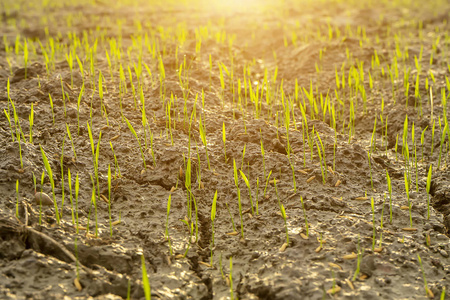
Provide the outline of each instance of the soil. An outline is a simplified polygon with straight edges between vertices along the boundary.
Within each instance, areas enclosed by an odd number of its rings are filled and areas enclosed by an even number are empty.
[[[20,145],[4,113],[0,117],[0,299],[105,299],[144,299],[141,257],[144,257],[153,299],[345,299],[437,299],[450,288],[450,172],[447,166],[449,141],[445,135],[442,141],[448,89],[448,38],[450,5],[445,1],[412,1],[255,1],[214,4],[152,5],[142,2],[108,4],[102,1],[74,4],[69,1],[48,4],[30,0],[25,9],[8,0],[3,7],[0,49],[0,108],[11,115],[14,129],[13,109],[8,98],[7,81],[23,134]],[[85,67],[82,74],[75,60],[71,71],[64,55],[73,44],[73,34],[92,45],[98,37],[93,76],[84,41],[76,50]],[[45,169],[41,146],[53,172],[55,197],[61,218],[59,224],[54,206],[38,206],[34,200],[35,187],[53,197],[49,174]],[[144,67],[140,80],[133,66],[139,63],[138,46],[146,36],[159,45],[156,51],[143,47],[142,61],[153,73],[151,78]],[[349,86],[348,73],[362,70],[367,102]],[[55,64],[47,72],[45,58],[38,41],[47,46],[51,38],[56,44]],[[111,52],[110,39],[121,40],[121,57],[113,57],[112,73],[104,50]],[[256,113],[254,100],[244,93],[244,75],[262,101]],[[328,96],[336,111],[336,135],[328,108],[324,113],[319,103]],[[241,211],[235,183],[233,161],[248,179],[252,194],[238,171]],[[284,107],[290,97],[292,106],[289,133],[284,125]],[[350,100],[355,102],[354,133],[348,132]],[[94,148],[98,147],[98,168],[96,172],[87,123],[92,131]],[[183,70],[189,79],[189,88],[180,83],[178,66],[186,60]],[[233,70],[235,92],[241,82],[241,106],[226,74]],[[30,57],[25,73],[23,57],[23,38],[27,38]],[[400,75],[392,81],[385,72],[398,61]],[[433,168],[430,190],[429,219],[427,205],[427,174],[431,164]],[[335,72],[345,72],[346,87],[336,88]],[[121,94],[119,64],[123,63],[127,93]],[[207,27],[207,37],[202,39],[201,50],[196,52],[196,35]],[[409,166],[402,154],[406,146],[417,162]],[[131,91],[141,81],[145,103]],[[29,140],[31,104],[34,110],[33,141]],[[312,107],[306,97],[310,87],[319,107]],[[405,116],[408,120],[408,144],[402,142]],[[188,160],[191,164],[191,187],[185,188]],[[316,140],[312,154],[303,129]],[[149,125],[144,133],[141,110],[144,105]],[[78,207],[74,210],[76,175],[79,179]],[[103,76],[103,99],[99,96],[98,79],[100,70]],[[407,196],[404,175],[410,169],[411,185]],[[409,67],[410,88],[405,92],[404,77]],[[419,97],[415,97],[416,74],[420,74]],[[211,212],[216,191],[216,217],[212,223]],[[137,132],[141,146],[127,125],[125,117]],[[201,140],[201,124],[205,127],[207,149]],[[392,181],[392,198],[388,194],[387,171]],[[179,32],[183,27],[188,35],[181,45]],[[325,157],[327,173],[324,181],[321,157]],[[108,166],[112,174],[110,197],[108,191]],[[14,46],[18,34],[22,38],[16,55]],[[78,215],[78,233],[72,218],[72,211]],[[225,91],[221,88],[220,71],[225,75]],[[267,69],[270,83],[261,89]],[[165,77],[161,75],[158,56],[164,65]],[[372,67],[376,50],[380,66]],[[421,57],[419,71],[413,57]],[[78,114],[77,101],[84,82]],[[226,149],[223,140],[223,125],[226,133]],[[375,118],[376,134],[371,145]],[[426,127],[423,143],[418,141]],[[67,181],[70,169],[72,189]],[[228,69],[219,70],[219,61]],[[168,129],[168,102],[171,119]],[[286,212],[285,222],[279,202]],[[286,246],[286,226],[290,241]],[[304,118],[299,107],[306,107]],[[414,123],[415,143],[411,140]],[[296,99],[296,80],[300,89]],[[44,185],[39,184],[45,170]],[[170,239],[166,236],[166,218]],[[272,103],[265,102],[268,93]]]

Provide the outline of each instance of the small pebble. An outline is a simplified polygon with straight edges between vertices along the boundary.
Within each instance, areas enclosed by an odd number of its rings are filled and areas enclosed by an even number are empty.
[[[439,250],[439,251],[442,256],[446,258],[450,257],[449,256],[449,254],[447,253],[448,252],[442,249]]]
[[[40,192],[35,192],[35,201],[37,205],[41,204],[44,206],[49,206],[53,205],[53,201],[52,200],[46,193]]]

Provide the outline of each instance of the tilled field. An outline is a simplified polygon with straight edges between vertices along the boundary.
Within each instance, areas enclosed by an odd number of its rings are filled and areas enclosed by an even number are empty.
[[[3,3],[0,49],[0,126],[0,295],[1,299],[145,299],[343,299],[444,299],[449,283],[450,176],[447,163],[450,146],[447,105],[450,90],[448,2],[438,0],[426,5],[419,1],[309,1],[305,0],[229,2],[171,1],[12,1]]]

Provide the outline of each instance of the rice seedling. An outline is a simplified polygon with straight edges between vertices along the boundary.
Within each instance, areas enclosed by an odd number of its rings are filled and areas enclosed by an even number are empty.
[[[415,168],[416,182],[416,191],[419,192],[418,183],[418,174],[417,157],[416,144],[415,135],[414,124],[413,122],[412,128],[412,132],[411,137],[412,135],[412,141],[414,149],[414,164]]]
[[[53,173],[51,168],[44,150],[40,144],[40,148],[45,168],[49,177],[50,183],[51,183],[53,199],[55,209],[55,213],[56,219],[58,225],[60,224],[60,220],[57,202],[56,203],[55,190],[55,185],[53,177]]]
[[[78,250],[77,241],[78,237],[76,235],[74,243],[75,252],[76,262],[76,277],[78,280],[78,282],[80,278],[79,271],[79,267]]]
[[[14,143],[15,139],[14,134],[12,126],[11,119],[9,113],[5,110],[7,109],[4,109],[4,113],[8,121],[11,133],[12,140]]]
[[[398,141],[398,135],[397,133],[395,146],[394,148],[396,160],[397,163],[398,161],[398,153],[397,155],[398,151],[397,153]]]
[[[142,253],[141,258],[142,277],[145,299],[147,300],[151,300],[151,289],[147,273],[144,255]]]
[[[26,37],[24,40],[23,53],[24,65],[25,69],[25,73],[24,78],[27,79],[28,63],[29,54],[28,49],[28,45]]]
[[[69,126],[66,122],[66,128],[67,134],[71,142],[72,148],[72,150],[74,154],[74,158],[76,161],[77,157],[73,141],[70,130]]]
[[[323,184],[327,183],[326,182],[326,174],[325,176],[326,169],[324,172],[325,167],[323,165],[324,158],[323,160],[322,156],[321,151],[319,146],[316,140],[316,146],[318,153],[320,162],[320,166],[321,170]]]
[[[308,223],[306,211],[303,198],[304,197],[300,196],[301,203],[302,205],[302,209],[304,214],[305,224],[306,237],[309,237],[309,223]]]
[[[166,225],[165,236],[168,242],[169,247],[169,251],[171,257],[173,254],[172,246],[171,241],[169,234],[169,217],[170,213],[171,199],[171,194],[169,194],[169,197],[167,203],[167,208]]]
[[[76,225],[77,235],[79,230],[78,221],[78,193],[80,189],[80,182],[78,178],[78,172],[75,178],[75,213],[76,219],[75,217],[76,223]]]
[[[95,178],[97,185],[98,198],[96,199],[100,199],[101,194],[100,196],[101,190],[100,192],[99,173],[99,162],[98,164],[99,159],[100,147],[101,143],[102,131],[100,131],[99,134],[99,136],[97,144],[95,148],[95,152],[93,152],[93,156],[94,172]],[[93,144],[93,140],[91,139],[92,144],[91,145],[92,149],[94,149]],[[92,138],[92,134],[90,134],[90,138]]]
[[[63,105],[64,113],[64,117],[67,117],[67,113],[65,101],[66,93],[64,91],[64,87],[63,82],[61,77],[60,79],[61,86],[62,96]]]
[[[230,299],[233,300],[234,300],[233,287],[232,270],[232,256],[230,256],[230,272],[229,276],[230,290]]]
[[[252,215],[254,215],[255,214],[253,202],[251,193],[251,189],[250,184],[246,176],[242,171],[243,170],[239,170],[240,174],[246,185],[249,191],[249,197],[251,205]]]
[[[279,207],[281,211],[281,214],[285,222],[287,238],[287,245],[289,245],[289,241],[287,229],[286,216],[283,204],[281,202],[278,194],[277,185],[276,186],[277,181],[275,177],[274,182],[273,180],[276,195]]]
[[[431,156],[433,155],[434,145],[434,141],[435,125],[435,120],[433,120],[432,132],[431,147]]]
[[[228,213],[229,213],[233,229],[233,233],[237,233],[237,232],[234,221],[231,211],[229,208],[228,204],[226,201],[225,204],[227,208]]]
[[[78,96],[77,103],[77,132],[79,136],[80,134],[80,127],[79,122],[80,108],[81,100],[84,90],[84,81],[80,90],[80,92]]]
[[[69,56],[67,53],[65,54],[67,63],[68,63],[69,68],[71,75],[71,86],[73,89],[73,59],[72,52],[69,52]]]
[[[16,183],[16,218],[19,219],[19,181],[17,178]]]
[[[103,110],[103,115],[105,116],[107,124],[108,127],[109,125],[108,114],[106,108],[106,107],[103,100],[103,76],[101,70],[99,72],[98,86],[99,90],[99,95],[101,106],[101,110]]]
[[[429,170],[427,176],[426,186],[427,198],[427,220],[431,219],[430,218],[430,193],[431,185],[432,169],[432,165],[430,165]]]
[[[427,296],[430,298],[434,298],[434,296],[433,292],[429,289],[425,273],[424,268],[422,262],[422,260],[419,254],[417,254],[417,256],[422,273],[423,277],[424,284],[424,288]]]
[[[211,170],[210,162],[209,160],[207,144],[205,128],[203,123],[202,122],[202,118],[200,117],[199,123],[199,127],[200,137],[205,148],[206,155],[208,167],[209,170]]]
[[[428,127],[428,126],[422,131],[421,136],[420,142],[421,144],[421,161],[423,161],[424,157],[424,145],[425,137],[425,133]]]
[[[211,250],[211,256],[210,265],[213,266],[213,249],[215,244],[214,239],[215,232],[214,227],[214,223],[216,216],[216,207],[217,195],[217,191],[216,189],[214,196],[211,209],[211,224],[212,228],[211,235],[212,233]]]
[[[235,160],[233,160],[234,178],[235,184],[237,189],[238,201],[239,212],[240,216],[241,226],[241,235],[242,239],[245,239],[244,235],[243,224],[242,206],[241,204],[240,191],[238,183],[238,178],[236,165]]]
[[[61,208],[62,206],[61,213],[61,218],[63,217],[64,203],[65,198],[64,185],[64,162],[63,164],[64,158],[64,150],[65,138],[65,134],[63,139],[62,146],[62,147],[60,159],[61,173],[61,201],[62,199]]]
[[[371,162],[371,155],[373,151],[375,151],[375,141],[376,128],[377,118],[375,118],[373,131],[372,133],[370,145],[368,153],[369,171],[370,175],[371,185],[372,190],[374,190],[373,183],[372,173]]]
[[[408,151],[407,141],[408,139],[408,115],[406,115],[404,122],[403,130],[402,141],[402,154],[405,159],[405,152]]]
[[[442,150],[444,143],[448,127],[448,124],[446,123],[442,132],[442,134],[440,144],[439,158],[438,161],[437,170],[441,169],[440,168],[440,166],[441,160]]]
[[[256,183],[257,187],[256,188],[256,200],[255,202],[256,206],[255,204],[256,208],[256,215],[259,215],[258,203],[259,201],[258,202],[259,197],[258,199],[259,193],[259,178],[258,176]]]
[[[33,134],[32,130],[34,123],[34,111],[33,104],[32,102],[31,106],[29,118],[29,133],[30,137],[29,138],[29,142],[32,143],[33,141]],[[9,118],[8,116],[8,120],[9,122]]]
[[[98,237],[98,217],[97,210],[96,185],[94,177],[90,174],[90,176],[92,184],[92,189],[90,205],[88,216],[87,228],[86,232],[89,233],[89,225],[91,213],[92,205],[94,205],[94,211],[95,231],[95,237]]]
[[[242,153],[242,157],[240,169],[242,169],[244,165],[244,161],[246,149],[246,145],[248,144],[244,144],[243,152]]]
[[[108,166],[108,213],[109,217],[110,231],[110,236],[114,235],[113,234],[112,226],[111,211],[111,169],[109,163]]]
[[[126,117],[125,120],[129,129],[135,137],[138,142],[142,158],[143,162],[144,169],[146,169],[146,163],[144,154],[140,140],[136,132],[131,124]]]
[[[373,229],[372,246],[372,251],[375,250],[376,232],[375,214],[374,205],[374,201],[373,197],[371,197],[371,201],[372,217]]]
[[[409,210],[410,222],[410,226],[412,229],[412,202],[410,199],[410,185],[407,173],[405,170],[404,175],[405,189],[407,197],[408,204]]]
[[[191,185],[191,161],[192,160],[188,159],[185,170],[185,185],[186,189],[190,189]],[[190,193],[187,193],[187,218],[190,220],[192,216],[192,208],[191,197]]]
[[[272,173],[272,170],[271,170],[268,175],[267,177],[265,186],[264,191],[264,198],[266,195],[267,188],[269,181],[270,177]]]
[[[379,248],[378,248],[381,252],[382,248],[382,240],[383,232],[384,216],[384,212],[386,200],[386,193],[384,193],[383,198],[383,206],[380,219],[380,231]]]
[[[357,250],[358,248],[357,259],[357,264],[355,272],[353,276],[352,281],[355,281],[360,272],[361,262],[362,262],[362,258],[364,251],[364,249],[361,249],[360,242],[360,238],[358,234],[358,245]]]
[[[197,157],[198,163],[197,180],[199,183],[199,189],[201,189],[203,184],[201,180],[201,161],[197,141],[195,141],[196,147]]]
[[[115,165],[114,178],[121,177],[120,167],[119,167],[117,158],[115,154],[113,146],[111,141],[110,140],[110,145],[114,158]]]
[[[285,209],[282,203],[280,203],[280,208],[281,212],[284,222],[286,233],[286,246],[289,246],[289,237],[287,223],[287,217],[285,211]],[[276,189],[276,185],[275,183],[275,187]]]
[[[14,116],[14,120],[16,135],[16,139],[18,142],[19,149],[20,167],[23,171],[22,147],[21,149],[21,136],[20,138],[21,131],[18,114],[17,113],[16,108],[13,102],[14,101],[10,101],[11,105],[13,109]],[[25,141],[25,139],[23,136],[23,140]]]
[[[72,179],[70,169],[69,167],[67,177],[68,177],[69,193],[69,198],[71,206],[71,207],[72,225],[75,226],[75,221],[74,208],[73,201],[72,184]]]
[[[224,147],[224,151],[225,163],[227,162],[226,149],[226,135],[225,124],[223,121],[222,132],[222,139]]]
[[[185,185],[187,192],[187,203],[188,215],[187,217],[190,222],[192,218],[192,204],[194,204],[195,214],[195,225],[196,235],[195,239],[197,242],[198,236],[198,209],[196,201],[194,196],[191,190],[191,159],[188,159],[186,166],[185,175]],[[192,237],[192,229],[191,231],[191,239]]]
[[[50,93],[49,92],[49,97],[51,109],[52,115],[53,125],[55,125],[55,117],[54,110],[53,101]]]
[[[43,188],[45,176],[45,171],[43,171],[41,175],[41,186],[40,190],[41,196],[43,192]],[[42,217],[42,201],[39,201],[39,225],[41,225]],[[36,192],[36,189],[35,190]]]

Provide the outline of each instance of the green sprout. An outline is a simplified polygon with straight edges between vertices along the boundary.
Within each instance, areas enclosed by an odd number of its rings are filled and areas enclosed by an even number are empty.
[[[248,144],[245,144],[243,150],[241,165],[240,169],[241,169],[243,168],[245,155],[246,149],[246,145]]]
[[[431,185],[432,169],[432,165],[430,165],[427,177],[426,189],[427,195],[427,220],[431,219],[430,218],[430,193]]]
[[[77,132],[79,136],[80,134],[79,117],[80,112],[80,108],[81,100],[84,90],[84,82],[81,88],[80,92],[78,96],[77,105]]]
[[[147,300],[151,300],[151,289],[148,277],[146,268],[144,255],[142,253],[141,258],[142,276],[142,280],[143,284],[145,299]]]
[[[109,216],[110,230],[110,236],[114,235],[113,234],[112,226],[111,211],[111,175],[111,169],[109,163],[108,165],[108,212]]]
[[[5,110],[7,109],[4,109],[4,113],[8,121],[10,128],[12,140],[14,142],[15,139],[14,136],[11,120],[9,113]]]
[[[232,270],[232,256],[230,256],[230,272],[229,276],[230,288],[230,299],[233,300],[234,300],[233,287]]]
[[[74,155],[75,161],[77,158],[77,157],[73,141],[70,130],[69,126],[66,122],[66,127],[67,133],[71,142],[72,148]]]
[[[211,209],[211,219],[212,233],[211,252],[211,267],[213,264],[213,256],[214,238],[215,232],[214,227],[214,223],[216,216],[216,207],[217,195],[217,191],[216,189],[214,196]]]
[[[64,162],[63,164],[64,156],[64,150],[65,138],[65,134],[63,139],[62,146],[62,147],[60,159],[61,171],[61,191],[62,195],[61,197],[62,201],[61,206],[62,207],[61,212],[61,218],[63,217],[64,203],[65,198],[64,195]]]
[[[64,87],[62,78],[60,78],[61,85],[62,97],[64,112],[64,117],[67,117],[67,112],[66,108],[65,99],[66,93],[64,91]]]
[[[440,149],[438,163],[437,169],[439,170],[441,161],[442,147],[443,149],[444,142],[448,127],[448,123],[446,123],[442,132],[441,140],[440,145]]]
[[[303,198],[302,195],[300,198],[302,206],[303,214],[304,212],[305,224],[306,236],[309,237],[309,225],[308,223],[306,211]]]
[[[249,197],[251,205],[252,215],[254,215],[255,214],[253,202],[251,193],[251,189],[250,184],[245,174],[240,170],[239,169],[240,174],[244,181],[249,191]]]
[[[144,167],[145,170],[146,168],[146,163],[144,154],[142,146],[139,138],[136,132],[131,124],[126,117],[125,120],[127,124],[129,129],[133,134],[138,142],[139,145],[142,158]]]
[[[263,145],[263,141],[262,139],[260,140],[261,146],[261,150],[263,165],[264,178],[266,178],[266,174],[265,159],[265,153]]]
[[[421,161],[423,161],[424,145],[425,137],[425,133],[428,127],[428,126],[422,131],[421,136],[421,141],[420,139],[421,147]]]
[[[54,110],[53,101],[50,93],[49,92],[49,97],[50,103],[52,114],[53,124],[55,124],[55,117]]]
[[[264,197],[266,196],[266,192],[270,177],[272,173],[272,170],[271,170],[268,175],[266,181],[264,192]]]
[[[211,169],[209,160],[207,144],[206,135],[205,129],[203,124],[202,121],[201,117],[200,116],[199,125],[200,137],[205,148],[207,161],[209,171]]]
[[[18,220],[19,216],[19,181],[17,178],[16,183],[16,217]]]
[[[286,233],[286,245],[289,245],[289,237],[287,223],[287,218],[284,207],[282,203],[280,203],[280,208],[282,216],[284,221]]]
[[[171,243],[171,240],[169,234],[169,217],[170,213],[171,199],[171,194],[169,194],[169,196],[167,204],[167,211],[166,224],[166,228],[165,235],[167,239],[169,246],[169,250],[171,257],[173,254]]]
[[[375,248],[376,232],[375,214],[374,205],[374,201],[373,197],[371,197],[371,201],[372,215],[373,231],[372,246],[372,250],[376,249]]]
[[[27,39],[24,39],[24,44],[23,48],[24,52],[24,58],[25,74],[25,79],[27,79],[27,75],[28,59],[28,48]]]
[[[18,142],[19,148],[19,152],[21,169],[23,169],[23,162],[22,155],[21,140],[20,136],[21,130],[19,120],[19,118],[14,104],[13,101],[10,101],[11,105],[13,109],[14,117],[15,128],[16,134],[16,138]],[[24,138],[23,140],[25,140]]]
[[[357,266],[354,275],[352,279],[352,281],[355,281],[360,272],[360,268],[363,254],[364,252],[364,248],[361,252],[360,242],[360,238],[358,234],[358,251]]]
[[[76,222],[76,232],[78,235],[79,231],[79,227],[78,210],[78,204],[79,186],[79,176],[77,172],[76,176],[75,185],[75,204]]]
[[[222,134],[222,138],[224,146],[224,150],[225,164],[227,160],[226,151],[226,135],[225,124],[223,121]]]
[[[423,277],[424,284],[424,288],[427,296],[431,297],[430,298],[434,298],[434,296],[432,297],[430,296],[433,295],[433,294],[429,288],[428,286],[426,277],[424,269],[422,262],[422,260],[419,254],[417,254],[417,256],[422,273]]]
[[[113,146],[111,140],[110,142],[110,146],[114,157],[115,165],[115,171],[114,178],[121,177],[120,169],[119,167],[117,158],[115,154]]]
[[[53,177],[53,173],[51,168],[44,150],[40,144],[40,148],[45,168],[49,177],[52,189],[53,200],[55,209],[55,213],[58,226],[60,224],[60,220],[57,202],[56,203],[55,190],[55,185]]]
[[[41,225],[42,217],[42,201],[38,201],[40,202],[39,205],[39,225]],[[43,171],[41,175],[41,188],[40,190],[41,194],[43,192],[43,188],[45,176],[45,171]]]
[[[77,238],[79,237],[75,237],[74,247],[75,249],[76,265],[76,276],[79,281],[79,266],[78,253]]]
[[[243,221],[242,208],[240,196],[240,191],[238,183],[237,167],[236,166],[235,160],[233,160],[234,178],[235,184],[237,189],[238,201],[239,211],[241,223],[241,233],[242,239],[245,239],[244,234],[243,225]]]
[[[69,56],[67,53],[65,54],[66,60],[68,64],[70,70],[71,76],[71,86],[73,89],[73,59],[72,52],[69,52]]]
[[[226,201],[225,204],[227,208],[228,213],[229,213],[232,224],[233,230],[233,232],[237,232],[234,221],[231,211],[229,208],[228,204]]]
[[[74,210],[73,202],[72,185],[72,181],[70,169],[68,169],[68,175],[69,193],[69,197],[71,205],[71,206],[72,224],[75,225],[75,221]]]
[[[34,124],[34,113],[33,102],[31,105],[31,109],[29,117],[29,127],[30,135],[29,133],[30,137],[29,140],[31,144],[33,141],[33,137],[32,128]],[[9,118],[8,119],[9,121]]]

